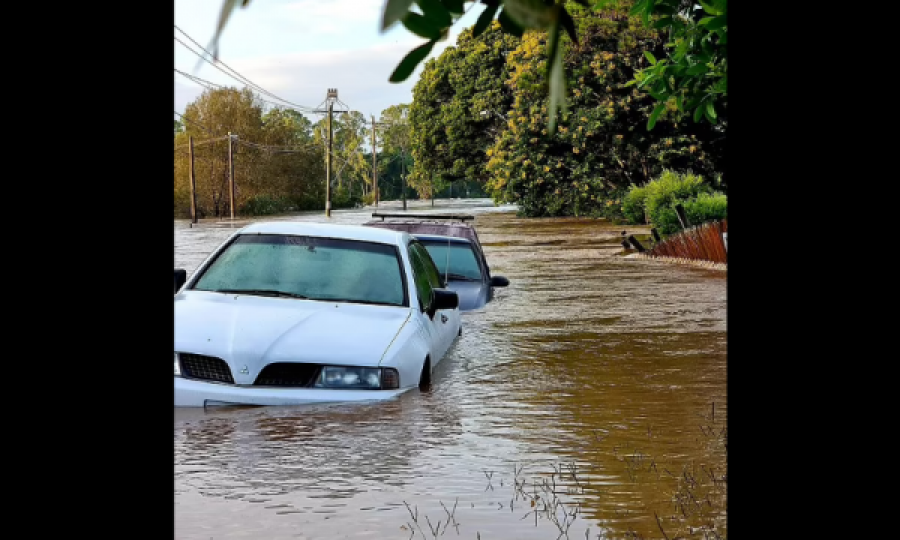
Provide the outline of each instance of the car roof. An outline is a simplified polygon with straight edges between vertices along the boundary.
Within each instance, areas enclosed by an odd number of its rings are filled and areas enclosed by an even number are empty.
[[[420,240],[436,241],[453,243],[462,244],[472,244],[471,240],[464,238],[450,236],[446,236],[426,234],[415,234],[411,235]]]
[[[475,228],[468,224],[456,222],[452,223],[432,221],[380,221],[374,220],[366,223],[364,226],[375,228],[388,229],[398,231],[403,231],[416,236],[421,235],[449,236],[469,239],[475,244],[479,243],[478,237]]]
[[[325,237],[400,245],[405,245],[410,238],[409,234],[405,232],[358,225],[351,225],[315,222],[266,221],[251,224],[238,231],[239,234],[266,234]]]

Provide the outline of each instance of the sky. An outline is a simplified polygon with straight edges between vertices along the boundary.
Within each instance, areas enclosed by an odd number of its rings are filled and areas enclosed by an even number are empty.
[[[219,44],[219,59],[235,71],[272,94],[301,106],[317,107],[324,101],[328,88],[337,88],[339,100],[368,117],[373,114],[378,119],[381,111],[392,105],[411,102],[413,87],[421,72],[423,62],[406,82],[398,84],[388,82],[388,78],[401,59],[411,50],[425,41],[398,24],[383,34],[379,29],[384,0],[253,0],[248,7],[236,9],[229,20]],[[175,25],[205,48],[209,47],[223,0],[175,0]],[[217,84],[242,88],[244,84],[201,59],[182,44],[174,40],[176,69]],[[183,113],[186,105],[202,94],[203,87],[174,72],[175,111]],[[460,32],[474,24],[484,7],[478,3],[452,27],[447,41],[438,43],[428,58],[437,56],[448,46],[454,44]],[[184,34],[173,28],[174,35],[190,47],[202,53]],[[278,101],[269,96],[261,95],[265,100]]]

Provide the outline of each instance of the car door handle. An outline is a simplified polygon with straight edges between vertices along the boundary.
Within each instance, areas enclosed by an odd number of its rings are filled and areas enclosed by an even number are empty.
[[[443,314],[441,314],[441,319],[442,323],[446,323],[448,320],[447,316]]]

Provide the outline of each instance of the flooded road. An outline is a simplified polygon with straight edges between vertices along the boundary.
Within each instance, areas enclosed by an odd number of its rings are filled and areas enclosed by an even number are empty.
[[[565,530],[570,538],[664,538],[697,538],[725,536],[726,350],[726,273],[620,257],[622,227],[591,219],[525,219],[485,201],[437,202],[434,211],[472,213],[493,274],[509,277],[511,284],[483,309],[463,315],[464,333],[439,366],[430,392],[411,391],[395,401],[380,404],[218,410],[175,409],[175,537],[180,539],[271,538],[329,539],[352,538],[394,539],[451,537],[475,540],[514,539],[554,540]],[[206,222],[189,229],[187,221],[175,221],[175,265],[191,272],[231,232],[246,223]],[[359,224],[369,220],[372,209],[333,212],[332,222]],[[322,222],[322,213],[278,218]],[[431,211],[430,202],[411,201],[410,211]],[[627,227],[630,235],[646,230]],[[382,211],[398,209],[391,202]]]

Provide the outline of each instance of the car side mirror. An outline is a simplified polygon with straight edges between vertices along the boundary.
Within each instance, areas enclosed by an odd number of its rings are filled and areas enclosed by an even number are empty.
[[[186,270],[182,269],[174,269],[174,292],[177,293],[180,288],[185,284],[187,277]]]
[[[502,276],[493,276],[491,279],[491,287],[505,287],[509,285],[509,280]]]
[[[445,289],[433,289],[434,294],[431,307],[429,311],[429,316],[433,316],[436,311],[448,309],[456,309],[459,305],[459,300],[457,292]]]

